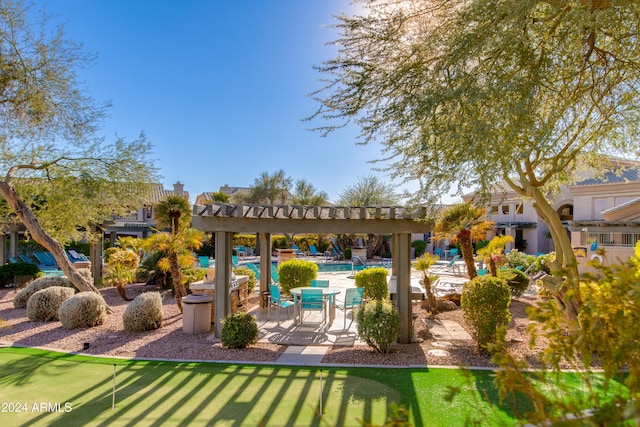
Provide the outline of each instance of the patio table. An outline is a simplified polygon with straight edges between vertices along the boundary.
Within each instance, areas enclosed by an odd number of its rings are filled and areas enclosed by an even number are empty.
[[[291,288],[289,292],[293,295],[294,301],[294,321],[300,324],[301,320],[300,318],[298,322],[298,319],[300,311],[299,308],[300,298],[302,293],[302,289],[321,289],[323,299],[329,299],[329,323],[330,325],[335,317],[335,296],[341,293],[341,288],[335,288],[303,287]]]

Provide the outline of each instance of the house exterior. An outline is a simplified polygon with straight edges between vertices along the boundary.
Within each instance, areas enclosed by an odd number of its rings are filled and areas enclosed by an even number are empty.
[[[640,240],[640,162],[630,161],[610,157],[610,167],[602,173],[586,170],[580,171],[575,183],[563,186],[552,204],[562,220],[575,248],[583,249],[585,254],[581,262],[585,262],[594,255],[594,251],[599,248],[605,249],[607,260],[625,259],[632,255],[635,244]],[[498,234],[512,235],[516,241],[506,249],[517,248],[529,254],[546,253],[554,250],[548,227],[538,216],[534,208],[532,200],[523,200],[518,194],[504,186],[492,195],[487,207],[487,217],[496,223],[495,228],[487,237],[488,239]],[[468,194],[463,199],[468,202],[474,194]]]
[[[169,196],[173,195],[182,196],[189,199],[189,193],[184,190],[184,185],[179,181],[174,184],[172,190],[165,189],[161,184],[155,184],[153,185],[145,203],[135,209],[131,210],[130,214],[124,217],[114,217],[112,221],[104,223],[105,237],[109,239],[113,247],[118,237],[123,236],[128,236],[142,238],[146,238],[156,225],[154,217],[154,210],[156,205],[160,202],[164,201]]]

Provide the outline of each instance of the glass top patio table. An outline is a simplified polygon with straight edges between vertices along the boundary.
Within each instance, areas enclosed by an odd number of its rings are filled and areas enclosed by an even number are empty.
[[[342,290],[341,288],[335,288],[327,287],[329,288],[313,287],[297,287],[289,290],[289,292],[293,295],[294,299],[294,321],[296,321],[298,317],[299,309],[299,298],[301,297],[303,289],[318,289],[322,290],[322,295],[323,299],[329,299],[329,303],[330,323],[332,322],[335,316],[335,300],[334,296],[340,294]]]

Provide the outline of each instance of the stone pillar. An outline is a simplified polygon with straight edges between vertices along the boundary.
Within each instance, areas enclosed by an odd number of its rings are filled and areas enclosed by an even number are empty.
[[[411,343],[413,335],[412,308],[411,271],[410,257],[411,251],[411,235],[406,233],[394,235],[395,243],[394,259],[396,260],[396,268],[395,272],[397,284],[396,304],[399,312],[400,322],[400,330],[398,342],[402,344]]]
[[[14,257],[14,259],[17,255],[18,237],[18,232],[16,231],[11,231],[10,234],[10,239],[9,252],[8,257]]]
[[[6,250],[6,236],[4,233],[0,233],[0,265],[4,265],[6,261],[7,257]]]
[[[272,250],[271,243],[271,233],[260,233],[260,240],[259,238],[260,250],[260,306],[264,309],[267,305],[267,300],[261,297],[266,294],[264,293],[269,291],[269,285],[271,282],[271,254]]]
[[[231,308],[229,295],[229,291],[232,274],[232,239],[233,233],[227,232],[216,232],[215,253],[216,251],[215,266],[216,270],[215,301],[215,336],[220,338],[222,329],[222,320],[231,313]]]

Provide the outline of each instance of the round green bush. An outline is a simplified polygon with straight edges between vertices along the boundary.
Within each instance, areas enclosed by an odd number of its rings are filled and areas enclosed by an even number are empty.
[[[416,258],[422,256],[425,252],[427,247],[427,243],[423,240],[414,240],[411,245],[415,250],[415,256]]]
[[[136,332],[142,332],[157,329],[162,326],[163,316],[162,296],[157,292],[147,292],[137,296],[127,307],[123,314],[123,323],[125,331]]]
[[[79,292],[61,304],[58,310],[58,317],[64,328],[71,329],[93,327],[103,324],[107,317],[107,306],[104,300],[100,294],[93,292]]]
[[[19,291],[14,298],[13,303],[15,309],[22,309],[26,308],[28,300],[35,292],[53,286],[61,286],[75,289],[71,282],[68,278],[61,276],[44,276],[36,279],[24,288]]]
[[[52,286],[36,292],[28,299],[26,309],[28,319],[33,322],[45,322],[54,320],[58,320],[58,311],[60,306],[67,300],[73,296],[75,292],[74,288],[58,286]]]
[[[471,330],[471,334],[476,341],[481,351],[486,351],[486,345],[495,342],[499,327],[507,325],[510,319],[509,306],[511,298],[511,291],[505,280],[491,276],[478,276],[465,284],[461,299],[461,304],[464,316]]]
[[[387,280],[388,270],[383,267],[376,267],[372,268],[367,268],[358,272],[354,277],[356,286],[364,288],[363,298],[379,300],[388,299],[388,285]]]
[[[310,286],[312,280],[316,279],[318,270],[317,263],[295,259],[281,262],[278,269],[279,281],[282,290],[284,294],[289,296],[290,294],[289,290],[298,287],[306,287]]]
[[[511,290],[512,296],[517,297],[521,296],[526,290],[529,286],[530,280],[527,274],[523,272],[516,269],[507,268],[509,269],[499,269],[497,274],[499,278],[503,279],[507,284]]]
[[[255,272],[250,269],[246,267],[238,267],[233,269],[233,273],[237,275],[245,275],[249,277],[248,284],[248,292],[250,295],[253,291],[255,287],[256,283],[256,276]]]
[[[228,316],[222,321],[221,343],[225,348],[236,349],[245,348],[256,343],[258,339],[259,333],[255,317],[247,313],[239,312]]]
[[[358,333],[361,339],[378,352],[383,353],[387,353],[391,350],[391,345],[397,340],[400,324],[398,312],[394,306],[387,300],[374,300],[368,302],[361,306],[357,313],[358,329]]]

